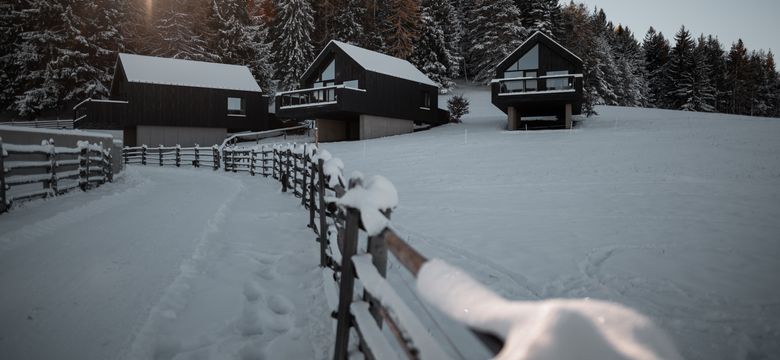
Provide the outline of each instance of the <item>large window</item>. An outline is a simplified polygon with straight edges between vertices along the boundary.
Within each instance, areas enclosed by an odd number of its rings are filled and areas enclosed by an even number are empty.
[[[228,114],[233,115],[246,115],[245,103],[243,98],[229,97],[227,99],[227,110]]]
[[[504,78],[511,78],[524,77],[523,72],[529,70],[535,70],[539,68],[539,45],[536,45],[524,55],[520,59],[505,70],[504,74]]]
[[[564,77],[560,78],[546,79],[546,90],[560,90],[571,89],[571,85],[568,77]],[[547,71],[546,75],[549,76],[563,75],[567,75],[570,73],[565,70],[561,71]]]
[[[325,87],[335,85],[335,59],[330,61],[330,62],[315,81],[313,85],[314,88]],[[326,89],[328,90],[318,91],[313,94],[317,101],[332,101],[335,97],[335,89]]]

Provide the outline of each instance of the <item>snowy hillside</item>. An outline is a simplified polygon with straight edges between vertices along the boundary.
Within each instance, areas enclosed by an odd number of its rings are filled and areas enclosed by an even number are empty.
[[[427,255],[441,257],[470,271],[491,287],[516,300],[555,297],[604,299],[623,303],[646,314],[671,335],[685,358],[697,359],[761,358],[779,354],[780,289],[775,284],[780,268],[780,162],[780,120],[658,110],[608,107],[597,108],[601,115],[587,120],[572,131],[504,132],[505,116],[490,104],[489,91],[477,88],[465,89],[473,109],[462,124],[444,126],[425,132],[367,141],[326,144],[325,148],[345,160],[347,174],[353,170],[386,176],[397,186],[401,202],[393,217],[394,227]]]

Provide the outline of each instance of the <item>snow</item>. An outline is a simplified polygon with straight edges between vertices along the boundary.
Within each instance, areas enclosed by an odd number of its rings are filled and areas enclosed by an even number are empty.
[[[333,201],[338,205],[345,207],[350,207],[360,210],[361,220],[366,232],[370,236],[377,235],[389,225],[390,221],[383,213],[384,211],[391,210],[397,206],[398,202],[398,194],[392,183],[384,177],[380,175],[375,175],[368,180],[364,185],[355,187],[349,190],[340,198],[329,198],[328,201]],[[362,178],[362,174],[353,174],[352,178]]]
[[[97,132],[78,130],[51,129],[23,127],[4,125],[0,125],[0,133],[5,131],[12,132],[18,132],[42,134],[55,135],[68,135],[85,136],[101,138],[108,139],[112,139],[112,136],[109,134]]]
[[[422,297],[450,316],[476,329],[498,335],[506,341],[504,347],[495,359],[681,359],[671,342],[651,321],[637,312],[615,303],[585,299],[581,300],[508,301],[485,287],[463,271],[439,259],[432,259],[424,264],[418,273],[417,288]]]
[[[573,130],[505,131],[506,115],[492,105],[488,87],[462,87],[453,93],[464,93],[472,105],[462,124],[450,124],[417,133],[364,141],[320,144],[346,163],[345,174],[356,168],[368,175],[380,174],[392,181],[402,199],[392,216],[393,229],[424,255],[439,258],[470,272],[476,279],[509,300],[530,301],[553,298],[578,299],[589,298],[621,303],[647,316],[673,339],[684,358],[699,359],[770,358],[780,353],[780,306],[780,287],[776,286],[780,263],[780,159],[780,120],[729,115],[597,106],[600,116],[589,118]],[[388,272],[389,281],[399,290],[412,280],[400,270]],[[457,327],[433,315],[450,334]],[[466,344],[468,334],[453,334],[454,342]],[[401,293],[404,298],[414,299],[414,293]],[[461,351],[471,351],[471,347],[463,345]],[[470,353],[468,358],[484,356]]]
[[[438,85],[429,78],[413,65],[405,60],[366,49],[336,40],[330,41],[339,47],[362,67],[366,70],[416,82],[433,86]]]
[[[243,66],[177,59],[156,57],[121,53],[119,58],[129,82],[147,83],[221,89],[257,92],[262,91],[247,66]]]
[[[287,358],[326,359],[331,349],[331,323],[323,289],[318,250],[311,230],[306,227],[307,215],[288,194],[281,194],[273,180],[238,174],[192,169],[131,166],[114,182],[86,192],[73,192],[53,199],[27,202],[0,216],[0,330],[0,357],[11,359],[42,359],[53,358],[84,359]]]

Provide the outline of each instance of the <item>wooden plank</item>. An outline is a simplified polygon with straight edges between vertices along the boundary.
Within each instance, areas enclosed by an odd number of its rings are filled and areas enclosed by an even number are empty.
[[[328,231],[326,209],[327,206],[324,200],[325,187],[324,170],[323,171],[324,160],[320,158],[318,162],[317,170],[318,168],[319,187],[317,192],[318,194],[319,224],[320,260],[320,266],[323,267],[327,266],[326,250],[328,245],[327,233]]]
[[[358,209],[348,208],[344,247],[342,254],[341,273],[339,291],[339,304],[337,312],[337,322],[336,341],[334,349],[334,360],[346,360],[348,357],[349,333],[352,320],[350,310],[353,297],[355,276],[355,267],[352,261],[352,256],[356,255],[359,231],[360,214]],[[351,185],[357,186],[358,181],[354,181]]]
[[[382,333],[381,329],[372,320],[372,316],[369,312],[369,304],[362,301],[358,301],[351,304],[351,312],[354,316],[356,327],[365,346],[364,352],[369,350],[370,354],[365,354],[369,358],[382,360],[387,359],[399,359],[398,353],[391,347]]]
[[[367,251],[372,257],[372,262],[380,275],[384,278],[386,278],[387,272],[387,244],[384,236],[379,235],[373,236],[368,236]],[[369,309],[377,324],[381,329],[382,325],[382,317],[380,313],[380,306],[374,297],[368,292],[364,290],[364,299],[371,305]],[[389,219],[391,214],[391,210],[387,210],[384,215]]]

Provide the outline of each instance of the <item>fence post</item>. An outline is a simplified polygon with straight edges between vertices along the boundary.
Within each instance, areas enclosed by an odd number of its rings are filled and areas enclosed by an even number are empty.
[[[273,148],[272,159],[272,176],[273,178],[278,180],[279,179],[277,169],[278,162],[277,158],[278,156],[278,152],[276,147]]]
[[[326,254],[328,243],[327,233],[328,229],[326,213],[327,207],[324,201],[324,195],[326,190],[324,172],[324,160],[320,158],[318,161],[318,176],[319,180],[318,185],[318,205],[319,221],[320,225],[319,230],[320,254],[320,266],[324,267],[328,265]]]
[[[309,159],[308,155],[306,151],[306,147],[304,144],[304,154],[302,155],[301,168],[302,175],[301,190],[302,195],[301,196],[301,205],[306,207],[307,203],[306,201],[307,197],[307,167]]]
[[[175,163],[176,167],[180,167],[181,157],[181,146],[177,144],[175,150]]]
[[[4,152],[3,148],[2,137],[0,137],[0,213],[7,211],[6,186],[5,178],[4,157]]]
[[[356,255],[359,231],[360,213],[357,209],[351,208],[347,208],[347,216],[344,246],[342,253],[341,273],[339,287],[339,301],[337,313],[337,324],[336,341],[334,349],[334,359],[338,360],[347,359],[347,353],[349,341],[349,334],[352,321],[350,306],[352,302],[354,289],[355,271],[354,266],[351,260],[352,256]],[[360,179],[350,179],[350,189],[356,186],[360,186]]]
[[[49,183],[49,187],[54,196],[58,194],[58,182],[56,170],[57,165],[56,160],[56,149],[53,138],[49,140],[50,150],[47,156],[50,163],[50,171],[51,177]]]
[[[289,150],[286,151],[282,153],[285,154],[285,159],[282,159],[280,154],[280,180],[282,183],[282,192],[287,192],[288,188],[288,175],[289,165],[288,160],[289,160],[288,156]],[[288,168],[286,170],[282,167],[285,166]]]
[[[236,159],[236,152],[235,147],[234,147],[231,152],[231,169],[233,173],[237,172]]]
[[[113,163],[112,158],[113,158],[110,152],[109,153],[107,156],[108,162],[107,164],[108,182],[113,182]]]
[[[312,162],[310,157],[306,165],[307,165],[310,176],[309,177],[309,185],[308,183],[309,191],[309,203],[310,217],[309,228],[315,229],[314,219],[315,215],[316,208],[315,195],[315,167],[313,162]],[[314,152],[316,155],[316,148]]]
[[[292,150],[288,148],[286,152],[286,179],[288,183],[287,185],[289,189],[290,186],[289,181],[290,183],[291,169]],[[295,193],[295,184],[293,180],[292,185],[293,196]]]
[[[128,164],[129,162],[128,151],[129,153],[129,147],[125,146],[124,146],[122,150],[122,157],[123,155],[124,164]]]
[[[256,157],[255,149],[253,148],[251,149],[250,150],[250,172],[251,176],[255,176],[255,155]]]
[[[159,166],[163,166],[163,145],[161,144],[159,144],[158,151],[159,162]]]
[[[220,155],[218,148],[214,145],[212,148],[212,166],[214,171],[219,170],[220,160],[219,154]]]
[[[99,142],[100,150],[100,161],[101,179],[99,183],[99,185],[101,185],[105,183],[107,178],[106,161],[105,149],[104,149],[102,140]]]
[[[194,151],[194,156],[193,165],[195,168],[199,168],[199,145],[197,144],[195,144]]]
[[[142,165],[146,165],[147,163],[146,159],[147,147],[146,145],[142,145],[141,149],[142,151]]]
[[[223,170],[226,172],[228,172],[228,153],[229,151],[226,145],[222,150],[222,155],[224,164],[223,165]]]
[[[80,150],[80,169],[79,173],[80,177],[80,186],[82,191],[86,191],[89,185],[89,144],[87,143],[86,147],[82,146]]]

